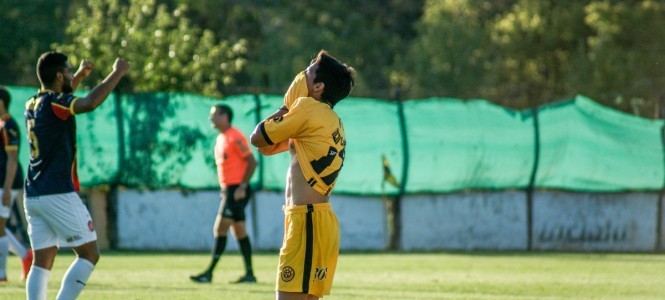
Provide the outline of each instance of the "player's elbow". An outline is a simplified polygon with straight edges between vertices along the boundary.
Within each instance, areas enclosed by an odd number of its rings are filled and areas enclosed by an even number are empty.
[[[267,146],[268,144],[263,137],[262,133],[261,132],[257,125],[257,129],[250,135],[250,143],[254,146],[259,148],[262,147]]]
[[[258,139],[256,131],[254,131],[250,136],[250,142],[253,146],[258,147]]]

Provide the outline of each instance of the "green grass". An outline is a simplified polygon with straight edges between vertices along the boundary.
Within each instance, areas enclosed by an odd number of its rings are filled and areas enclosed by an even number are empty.
[[[665,295],[665,254],[507,253],[343,253],[340,258],[331,296],[325,299],[396,299],[580,299],[663,299]],[[187,277],[202,270],[209,260],[208,253],[151,253],[105,252],[102,257],[86,288],[79,299],[139,299],[144,300],[155,299],[273,299],[277,258],[276,253],[259,253],[254,256],[255,272],[259,281],[257,285],[234,285],[227,283],[242,275],[242,260],[238,253],[229,253],[223,257],[216,271],[213,284],[194,284]],[[8,268],[10,282],[0,285],[0,299],[25,299],[24,284],[18,281],[20,269],[18,257],[10,256]],[[59,254],[49,282],[48,300],[55,297],[62,277],[73,257],[68,251]]]

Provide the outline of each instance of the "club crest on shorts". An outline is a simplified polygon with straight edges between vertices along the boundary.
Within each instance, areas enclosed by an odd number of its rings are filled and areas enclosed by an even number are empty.
[[[284,282],[288,282],[292,280],[295,276],[295,272],[294,269],[288,266],[286,266],[282,268],[281,274],[281,278]]]
[[[92,232],[94,231],[94,226],[92,220],[89,220],[88,223],[88,227],[91,233]]]

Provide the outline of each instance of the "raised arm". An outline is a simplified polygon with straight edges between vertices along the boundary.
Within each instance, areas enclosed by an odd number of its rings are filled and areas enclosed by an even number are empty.
[[[109,75],[85,97],[78,100],[74,103],[74,112],[77,114],[84,113],[92,111],[102,104],[107,97],[120,81],[122,77],[126,75],[130,68],[130,64],[126,61],[118,58],[113,65],[113,69]]]
[[[267,155],[274,154],[288,150],[288,140],[272,145],[267,141],[262,129],[263,123],[267,120],[281,117],[286,114],[289,110],[283,105],[280,109],[259,123],[251,134],[250,139],[251,144],[257,147],[260,153]],[[286,147],[283,146],[286,145]]]
[[[81,61],[79,68],[75,74],[74,75],[71,86],[74,91],[76,90],[80,83],[84,78],[88,77],[94,68],[94,64],[90,61],[85,59]]]

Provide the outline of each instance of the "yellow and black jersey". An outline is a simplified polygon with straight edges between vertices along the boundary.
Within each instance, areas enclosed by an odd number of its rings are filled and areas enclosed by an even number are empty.
[[[289,111],[291,108],[298,98],[302,97],[306,97],[308,94],[308,90],[306,80],[305,72],[303,71],[298,73],[291,84],[289,88],[284,96],[284,105]]]
[[[317,192],[323,195],[329,195],[333,189],[339,172],[342,167],[345,155],[345,149],[346,141],[342,123],[336,112],[327,104],[308,97],[300,97],[289,107],[289,112],[281,117],[270,119],[260,125],[261,132],[267,142],[271,145],[290,139],[294,145],[298,160],[306,180]]]

